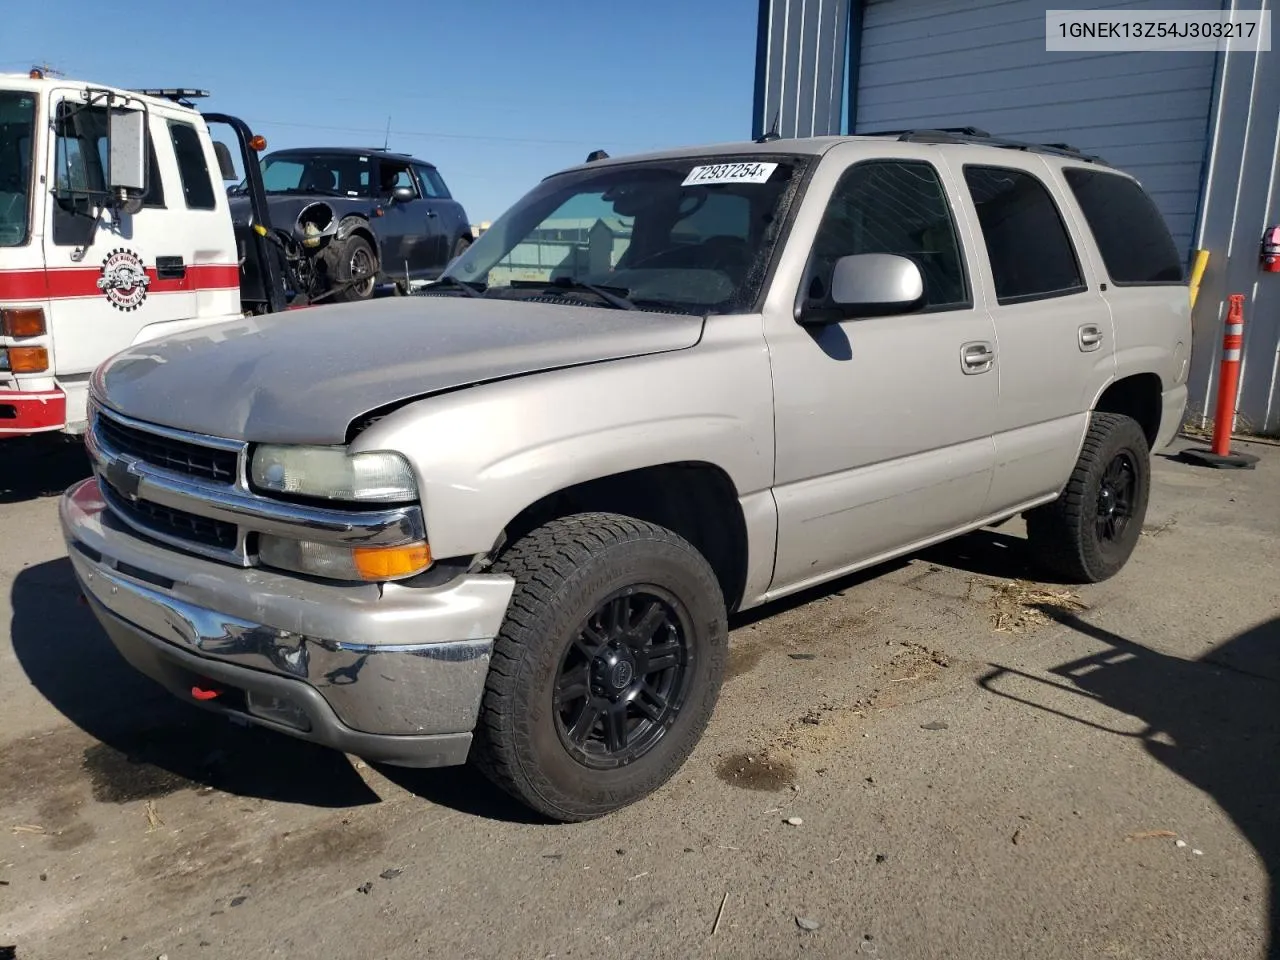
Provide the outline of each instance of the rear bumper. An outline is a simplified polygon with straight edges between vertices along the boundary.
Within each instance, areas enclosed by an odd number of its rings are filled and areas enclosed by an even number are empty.
[[[59,430],[65,426],[67,408],[66,395],[61,389],[41,391],[20,391],[6,390],[0,391],[0,437],[28,435]]]
[[[322,584],[256,569],[238,569],[155,546],[123,528],[106,511],[93,479],[73,487],[62,499],[60,515],[72,565],[89,603],[118,651],[135,667],[190,703],[375,761],[418,767],[458,764],[466,760],[496,634],[515,583],[507,577],[465,575],[437,588]]]

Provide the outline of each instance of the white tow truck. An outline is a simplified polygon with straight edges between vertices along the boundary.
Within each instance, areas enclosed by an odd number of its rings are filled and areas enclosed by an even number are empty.
[[[205,92],[185,89],[126,90],[50,76],[36,68],[25,74],[0,74],[0,438],[59,432],[74,436],[84,431],[88,380],[95,367],[110,355],[139,342],[244,315],[278,311],[289,306],[288,240],[270,228],[257,154],[266,144],[235,117],[198,112],[191,101]],[[224,181],[237,179],[229,148],[211,137],[209,124],[227,125],[239,144],[252,212],[251,223],[233,225]]]

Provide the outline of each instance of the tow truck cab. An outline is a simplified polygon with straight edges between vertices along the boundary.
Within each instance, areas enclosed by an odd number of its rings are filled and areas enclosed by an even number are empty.
[[[264,145],[236,118],[198,112],[189,101],[201,91],[177,90],[129,91],[47,76],[37,69],[25,75],[0,74],[0,438],[59,431],[73,435],[84,431],[88,379],[99,362],[135,343],[256,312],[284,308],[278,260],[262,236],[268,230],[258,162],[247,159]],[[222,180],[235,177],[229,149],[211,138],[209,123],[229,124],[239,145],[259,227],[236,237]],[[252,266],[249,289],[242,291],[243,266]]]

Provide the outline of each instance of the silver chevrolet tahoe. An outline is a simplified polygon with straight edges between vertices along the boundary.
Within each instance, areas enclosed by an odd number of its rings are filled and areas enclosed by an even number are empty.
[[[381,763],[420,767],[476,763],[501,787],[549,818],[578,821],[614,811],[657,789],[686,761],[709,721],[724,677],[729,615],[1018,514],[1026,514],[1030,549],[1057,578],[1086,583],[1115,575],[1135,548],[1148,502],[1151,452],[1170,441],[1183,415],[1191,331],[1181,256],[1153,203],[1133,178],[1081,152],[943,131],[911,131],[886,136],[761,141],[590,161],[542,180],[419,296],[236,321],[134,346],[95,372],[88,444],[96,475],[65,493],[60,516],[77,578],[111,640],[133,665],[194,704]]]

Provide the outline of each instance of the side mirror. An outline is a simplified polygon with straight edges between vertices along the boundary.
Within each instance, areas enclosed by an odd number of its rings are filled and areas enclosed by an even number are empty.
[[[146,188],[146,152],[145,134],[146,114],[140,110],[114,110],[109,111],[108,144],[108,187],[113,196],[124,198],[131,194],[141,194]]]
[[[411,186],[400,186],[393,189],[392,194],[393,201],[400,203],[407,203],[417,199],[416,191]]]
[[[893,254],[870,253],[845,256],[836,261],[830,277],[830,290],[825,302],[816,304],[800,312],[798,318],[803,323],[824,323],[845,317],[860,317],[880,316],[909,312],[919,306],[924,297],[923,277],[917,264],[909,258]]]
[[[219,166],[221,177],[224,181],[238,181],[239,177],[237,176],[232,155],[226,144],[220,141],[213,141],[214,152]]]

